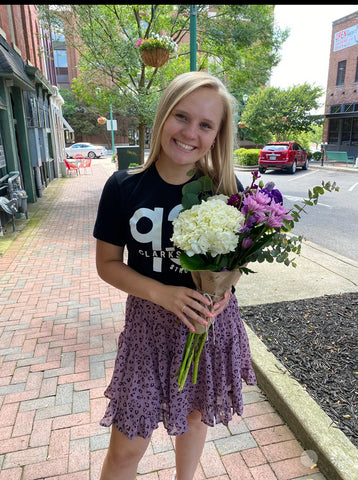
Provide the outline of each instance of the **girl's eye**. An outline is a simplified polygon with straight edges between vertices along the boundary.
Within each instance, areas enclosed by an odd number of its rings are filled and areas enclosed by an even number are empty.
[[[201,126],[202,128],[207,129],[211,129],[212,127],[210,124],[206,123],[202,123]]]
[[[186,119],[185,115],[184,115],[180,113],[176,113],[175,116],[178,120],[186,120]]]

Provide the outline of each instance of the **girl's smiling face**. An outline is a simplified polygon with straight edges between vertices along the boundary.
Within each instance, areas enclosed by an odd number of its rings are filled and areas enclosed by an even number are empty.
[[[163,166],[164,162],[166,167],[170,165],[178,167],[182,166],[189,167],[194,167],[196,162],[206,154],[213,144],[220,127],[223,115],[223,103],[220,96],[214,89],[205,87],[200,87],[177,103],[169,115],[163,126],[161,137],[161,149],[157,163]]]

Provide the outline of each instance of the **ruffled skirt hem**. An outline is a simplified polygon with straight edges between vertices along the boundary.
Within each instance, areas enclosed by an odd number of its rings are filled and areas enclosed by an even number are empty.
[[[243,410],[242,387],[243,380],[249,385],[256,385],[256,379],[251,363],[250,348],[235,296],[234,295],[225,311],[216,318],[208,333],[208,337],[200,358],[197,384],[193,384],[189,375],[182,392],[178,390],[177,376],[188,331],[174,314],[150,302],[128,295],[125,327],[119,338],[118,350],[111,382],[105,392],[106,397],[110,400],[104,416],[99,424],[106,427],[113,425],[131,440],[137,437],[149,438],[152,433],[162,421],[169,435],[180,435],[188,431],[187,416],[197,409],[201,413],[203,422],[209,426],[221,423],[227,426],[234,414],[242,415]]]

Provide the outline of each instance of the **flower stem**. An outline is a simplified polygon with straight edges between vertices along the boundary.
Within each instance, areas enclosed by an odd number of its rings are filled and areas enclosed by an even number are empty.
[[[198,348],[195,357],[194,361],[193,376],[193,384],[197,384],[197,377],[199,361],[203,348],[207,338],[207,330],[206,332],[200,335],[198,335]]]
[[[195,334],[191,332],[190,334],[189,332],[187,339],[184,349],[180,368],[177,374],[178,376],[178,384],[182,387],[178,390],[180,390],[183,388],[185,381],[183,382],[183,377],[187,376],[190,365],[190,356],[192,349],[192,345],[194,338]]]

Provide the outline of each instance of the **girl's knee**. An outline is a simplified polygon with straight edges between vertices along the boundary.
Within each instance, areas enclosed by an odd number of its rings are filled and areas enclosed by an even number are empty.
[[[150,439],[144,439],[140,437],[136,437],[133,441],[129,439],[114,427],[112,429],[110,443],[107,456],[109,461],[113,464],[119,465],[121,466],[131,464],[138,463],[144,454],[146,450],[149,443]]]
[[[195,411],[193,412],[187,416],[187,420],[189,427],[189,429],[202,427],[204,425],[202,421],[202,416],[200,412],[199,411]]]

